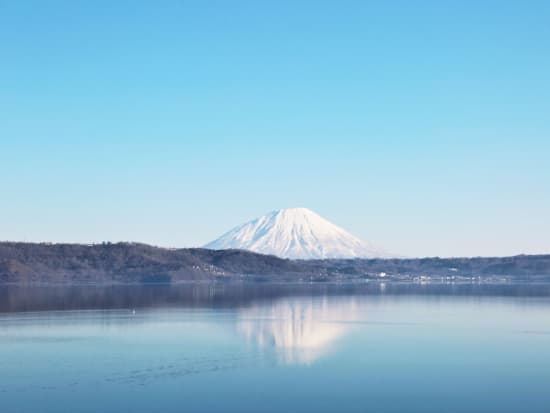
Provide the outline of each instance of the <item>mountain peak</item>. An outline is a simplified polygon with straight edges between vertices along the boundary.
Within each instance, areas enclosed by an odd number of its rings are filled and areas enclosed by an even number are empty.
[[[248,222],[233,229],[205,246],[210,249],[245,249],[260,253],[275,255],[285,258],[300,259],[349,258],[360,258],[389,257],[387,253],[381,249],[354,236],[307,208],[300,207],[298,208],[289,208],[277,210]]]

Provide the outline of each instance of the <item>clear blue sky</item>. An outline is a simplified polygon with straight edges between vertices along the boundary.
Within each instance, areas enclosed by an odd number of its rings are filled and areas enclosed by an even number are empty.
[[[358,236],[405,255],[497,255],[550,252],[550,1],[378,1],[271,1],[157,1],[0,1],[0,240],[89,242],[131,240],[170,246],[194,246],[210,241],[233,226],[276,208],[307,206]]]

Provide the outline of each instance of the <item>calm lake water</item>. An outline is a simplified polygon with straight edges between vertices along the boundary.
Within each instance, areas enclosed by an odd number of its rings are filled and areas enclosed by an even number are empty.
[[[0,412],[351,412],[550,412],[550,286],[418,285],[373,284],[365,285],[216,285],[85,287],[0,287]]]

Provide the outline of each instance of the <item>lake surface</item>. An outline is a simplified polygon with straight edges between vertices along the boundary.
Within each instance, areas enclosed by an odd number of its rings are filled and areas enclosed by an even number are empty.
[[[205,285],[89,287],[0,287],[0,412],[368,412],[550,412],[550,290],[548,285],[400,285],[379,283],[364,285]]]

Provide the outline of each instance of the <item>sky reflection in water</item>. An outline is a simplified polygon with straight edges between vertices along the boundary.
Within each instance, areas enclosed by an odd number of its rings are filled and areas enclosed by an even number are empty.
[[[39,406],[42,412],[189,411],[344,411],[433,412],[446,411],[545,412],[550,404],[550,301],[546,294],[465,294],[448,291],[382,294],[371,291],[312,287],[290,291],[266,288],[238,290],[201,286],[175,291],[171,288],[159,290],[128,289],[125,294],[93,291],[41,291],[41,300],[31,300],[45,312],[31,306],[24,313],[16,306],[37,295],[37,291],[13,290],[9,294],[13,311],[0,314],[0,412],[32,412]],[[78,309],[70,297],[77,297],[86,310]]]

